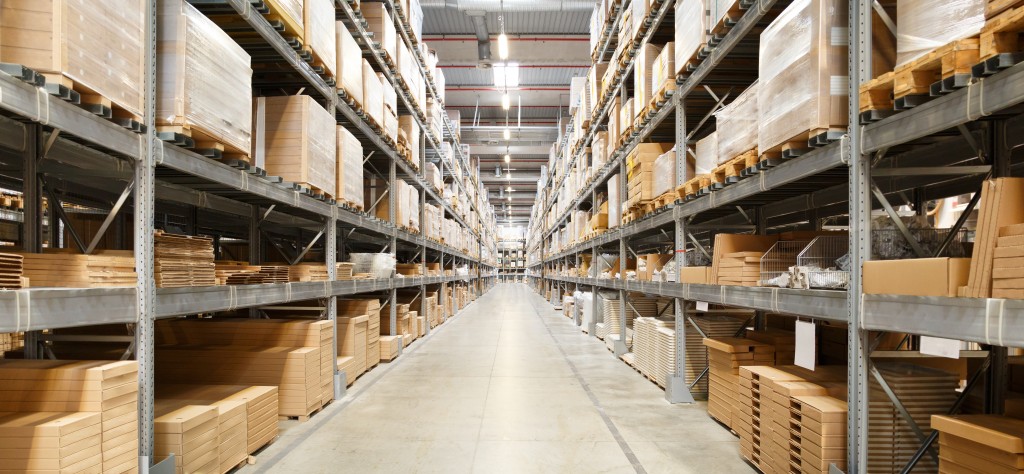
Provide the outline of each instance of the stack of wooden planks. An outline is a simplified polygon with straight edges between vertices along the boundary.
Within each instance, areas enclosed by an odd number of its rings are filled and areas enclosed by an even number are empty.
[[[945,414],[956,400],[959,376],[942,370],[901,363],[880,363],[875,366],[917,424],[926,433],[930,430],[931,415]],[[877,382],[873,377],[870,381],[868,433],[868,472],[899,472],[913,456],[920,445],[920,440]],[[935,471],[938,467],[930,456],[924,456],[918,463],[918,470]]]
[[[1024,299],[1024,224],[1000,227],[993,258],[994,257],[992,273],[992,298],[1003,298]]]
[[[339,344],[338,348],[337,369],[346,373],[346,382],[350,384],[367,371],[366,351],[368,316],[364,314],[356,316],[337,316]]]
[[[162,384],[157,387],[156,399],[165,402],[165,407],[173,406],[168,401],[177,401],[184,405],[202,405],[215,407],[218,411],[218,457],[220,468],[219,472],[227,472],[235,467],[249,455],[255,452],[275,439],[278,432],[278,389],[274,386],[218,385],[194,385]]]
[[[774,365],[775,359],[774,346],[748,339],[729,337],[721,338],[705,338],[703,342],[708,348],[709,369],[708,402],[708,414],[718,421],[731,428],[745,416],[740,411],[742,403],[738,392],[740,385],[740,367],[756,365]]]
[[[933,415],[931,422],[932,428],[939,432],[939,472],[964,472],[1019,473],[1024,472],[1024,420],[996,415],[961,415],[955,416]]]
[[[313,263],[301,263],[289,266],[289,282],[326,281],[329,279],[326,265]]]
[[[103,251],[88,255],[74,254],[63,251],[53,251],[45,253],[19,253],[23,258],[23,276],[29,279],[29,283],[35,287],[59,287],[82,288],[117,287],[134,287],[137,283],[137,275],[135,271],[135,260],[131,251]]]
[[[338,316],[366,315],[368,319],[366,333],[366,366],[367,370],[375,366],[380,362],[381,314],[381,309],[379,300],[375,299],[355,299],[351,300],[337,300],[337,310]]]
[[[4,253],[0,253],[0,289],[20,289],[28,286],[28,282],[23,275],[23,263],[24,257],[18,254]]]
[[[402,348],[402,336],[381,335],[380,338],[380,358],[382,361],[389,362],[398,357]]]
[[[265,385],[278,387],[280,415],[305,418],[333,399],[333,323],[327,320],[285,319],[181,319],[162,321],[157,325],[157,378],[160,383],[187,383]]]
[[[102,465],[102,472],[138,472],[138,364],[133,361],[0,360],[0,412],[11,412],[0,417],[0,433],[31,432],[28,437],[17,440],[4,440],[1,456],[7,456],[0,463],[4,466],[26,466],[25,469],[59,470],[78,472]],[[56,438],[49,442],[62,448],[59,452],[73,452],[77,454],[65,457],[47,449],[35,449],[43,440],[37,438]],[[88,434],[91,441],[83,442],[81,436]],[[91,430],[78,432],[78,428]]]
[[[985,181],[982,188],[982,194],[979,203],[980,214],[977,223],[968,284],[958,290],[958,296],[977,298],[992,297],[994,255],[1001,229],[1008,226],[1024,223],[1024,185],[1024,178],[998,178]]]
[[[691,326],[686,327],[686,369],[685,380],[688,385],[708,367],[708,349],[703,343],[703,336]],[[708,338],[732,337],[736,335],[746,318],[740,319],[725,314],[696,314],[690,318]],[[708,393],[708,374],[704,375],[695,386],[691,387],[691,392]],[[674,347],[674,332],[670,340]],[[674,370],[674,360],[672,366]]]
[[[391,303],[381,307],[380,311],[381,315],[380,328],[381,335],[393,335],[403,336],[403,328],[407,327],[409,323],[407,321],[410,311],[409,304],[395,304],[396,318],[394,330],[392,330],[390,315],[391,307]]]
[[[350,262],[336,262],[336,280],[342,281],[345,280],[350,280],[354,279],[353,270],[354,264]]]
[[[285,265],[260,265],[260,272],[264,277],[264,283],[282,284],[289,282],[289,266]]]
[[[718,273],[718,285],[746,286],[757,286],[760,276],[760,261],[765,252],[749,251],[743,251],[724,254],[719,264]]]
[[[154,243],[154,274],[157,287],[164,288],[206,286],[212,286],[216,284],[216,274],[212,239],[204,237],[170,234],[159,230],[155,232]]]
[[[643,317],[634,320],[634,333],[632,353],[634,354],[634,361],[633,365],[640,373],[660,386],[665,387],[667,375],[674,373],[675,365],[675,319]]]

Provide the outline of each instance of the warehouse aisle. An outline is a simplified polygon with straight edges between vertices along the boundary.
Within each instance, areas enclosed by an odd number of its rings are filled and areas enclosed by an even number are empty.
[[[257,457],[257,463],[242,470],[248,472],[482,472],[618,472],[731,473],[754,472],[739,456],[737,438],[708,418],[704,404],[671,406],[664,401],[663,391],[611,356],[602,342],[585,335],[524,284],[499,284],[425,340],[418,341],[394,363],[376,368],[352,387],[347,398],[331,405],[306,423],[288,422],[282,436]]]

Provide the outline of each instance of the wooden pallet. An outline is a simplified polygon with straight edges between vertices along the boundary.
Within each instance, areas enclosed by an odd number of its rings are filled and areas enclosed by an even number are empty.
[[[861,125],[883,119],[899,111],[915,107],[937,97],[967,86],[972,76],[972,70],[979,61],[979,38],[975,37],[951,42],[930,52],[912,61],[861,85],[859,107]]]
[[[776,146],[760,152],[760,161],[764,161],[773,166],[784,160],[798,157],[812,150],[817,147],[825,146],[834,141],[838,140],[845,132],[845,130],[816,129],[805,132],[802,132]]]
[[[679,196],[677,192],[673,190],[665,193],[657,197],[653,202],[654,206],[654,210],[662,209],[674,203],[678,200]]]
[[[738,22],[744,11],[740,7],[740,0],[734,0],[723,17],[723,18],[717,21],[716,24],[710,27],[709,31],[714,38],[719,40],[725,36],[732,27]]]
[[[735,183],[741,178],[741,174],[746,168],[746,161],[748,156],[752,153],[756,156],[756,149],[744,153],[727,161],[727,162],[713,169],[710,178],[712,184],[719,184],[723,186]]]
[[[182,147],[191,149],[199,154],[212,159],[227,161],[238,161],[248,164],[252,164],[249,152],[225,143],[196,125],[184,124],[186,125],[157,125],[157,131],[160,139]]]
[[[146,132],[142,117],[127,110],[115,101],[61,74],[43,73],[47,92],[62,99],[77,105],[96,115],[111,121],[127,129],[140,133]]]
[[[647,110],[655,111],[660,110],[663,106],[669,102],[676,89],[678,87],[674,77],[669,77],[661,87],[653,94],[652,98],[647,107]]]
[[[980,77],[990,75],[1024,61],[1024,41],[1021,37],[1021,33],[1024,33],[1024,5],[1006,10],[987,21],[980,34],[979,55],[979,61],[972,71],[973,76]]]

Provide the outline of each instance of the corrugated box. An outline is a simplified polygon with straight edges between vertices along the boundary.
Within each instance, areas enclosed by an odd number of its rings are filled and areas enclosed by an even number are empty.
[[[336,64],[338,73],[336,83],[339,90],[343,90],[361,107],[363,103],[363,79],[362,54],[359,46],[348,29],[343,22],[339,21],[336,23],[337,51],[337,59]]]
[[[866,261],[863,266],[863,285],[865,294],[895,294],[919,296],[957,296],[957,288],[967,284],[970,268],[971,258],[925,258],[920,259],[881,261]]]
[[[364,209],[363,194],[363,150],[361,142],[345,128],[339,125],[337,129],[337,158],[336,199],[346,201],[358,209]]]
[[[360,11],[367,22],[367,30],[373,33],[373,41],[378,42],[385,53],[390,57],[392,61],[398,61],[397,50],[398,44],[396,28],[391,16],[386,9],[384,3],[372,2],[361,3]]]
[[[334,0],[303,0],[304,46],[312,54],[315,65],[323,67],[327,75],[334,76],[337,70],[337,41],[336,36],[335,7]]]
[[[383,126],[383,120],[384,102],[382,85],[378,77],[366,59],[362,59],[362,65],[363,87],[363,109],[378,126]]]

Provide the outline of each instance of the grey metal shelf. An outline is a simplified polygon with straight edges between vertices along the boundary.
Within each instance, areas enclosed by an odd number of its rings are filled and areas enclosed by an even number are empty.
[[[922,297],[896,295],[864,295],[862,299],[862,324],[864,329],[912,334],[954,339],[1005,347],[1024,347],[1024,300],[985,298]]]
[[[457,282],[470,282],[476,278],[468,276],[438,276],[383,279],[305,282],[274,284],[216,286],[157,289],[156,317],[161,318],[246,308],[322,298],[347,296],[386,291],[394,289]],[[71,288],[46,288],[0,291],[0,332],[16,332],[107,324],[136,323],[136,289],[132,287],[79,289]]]
[[[826,290],[801,290],[777,288],[689,284],[612,279],[555,276],[544,276],[545,279],[586,286],[635,292],[664,297],[706,302],[713,304],[779,313],[798,315],[839,322],[847,322],[846,292]]]

